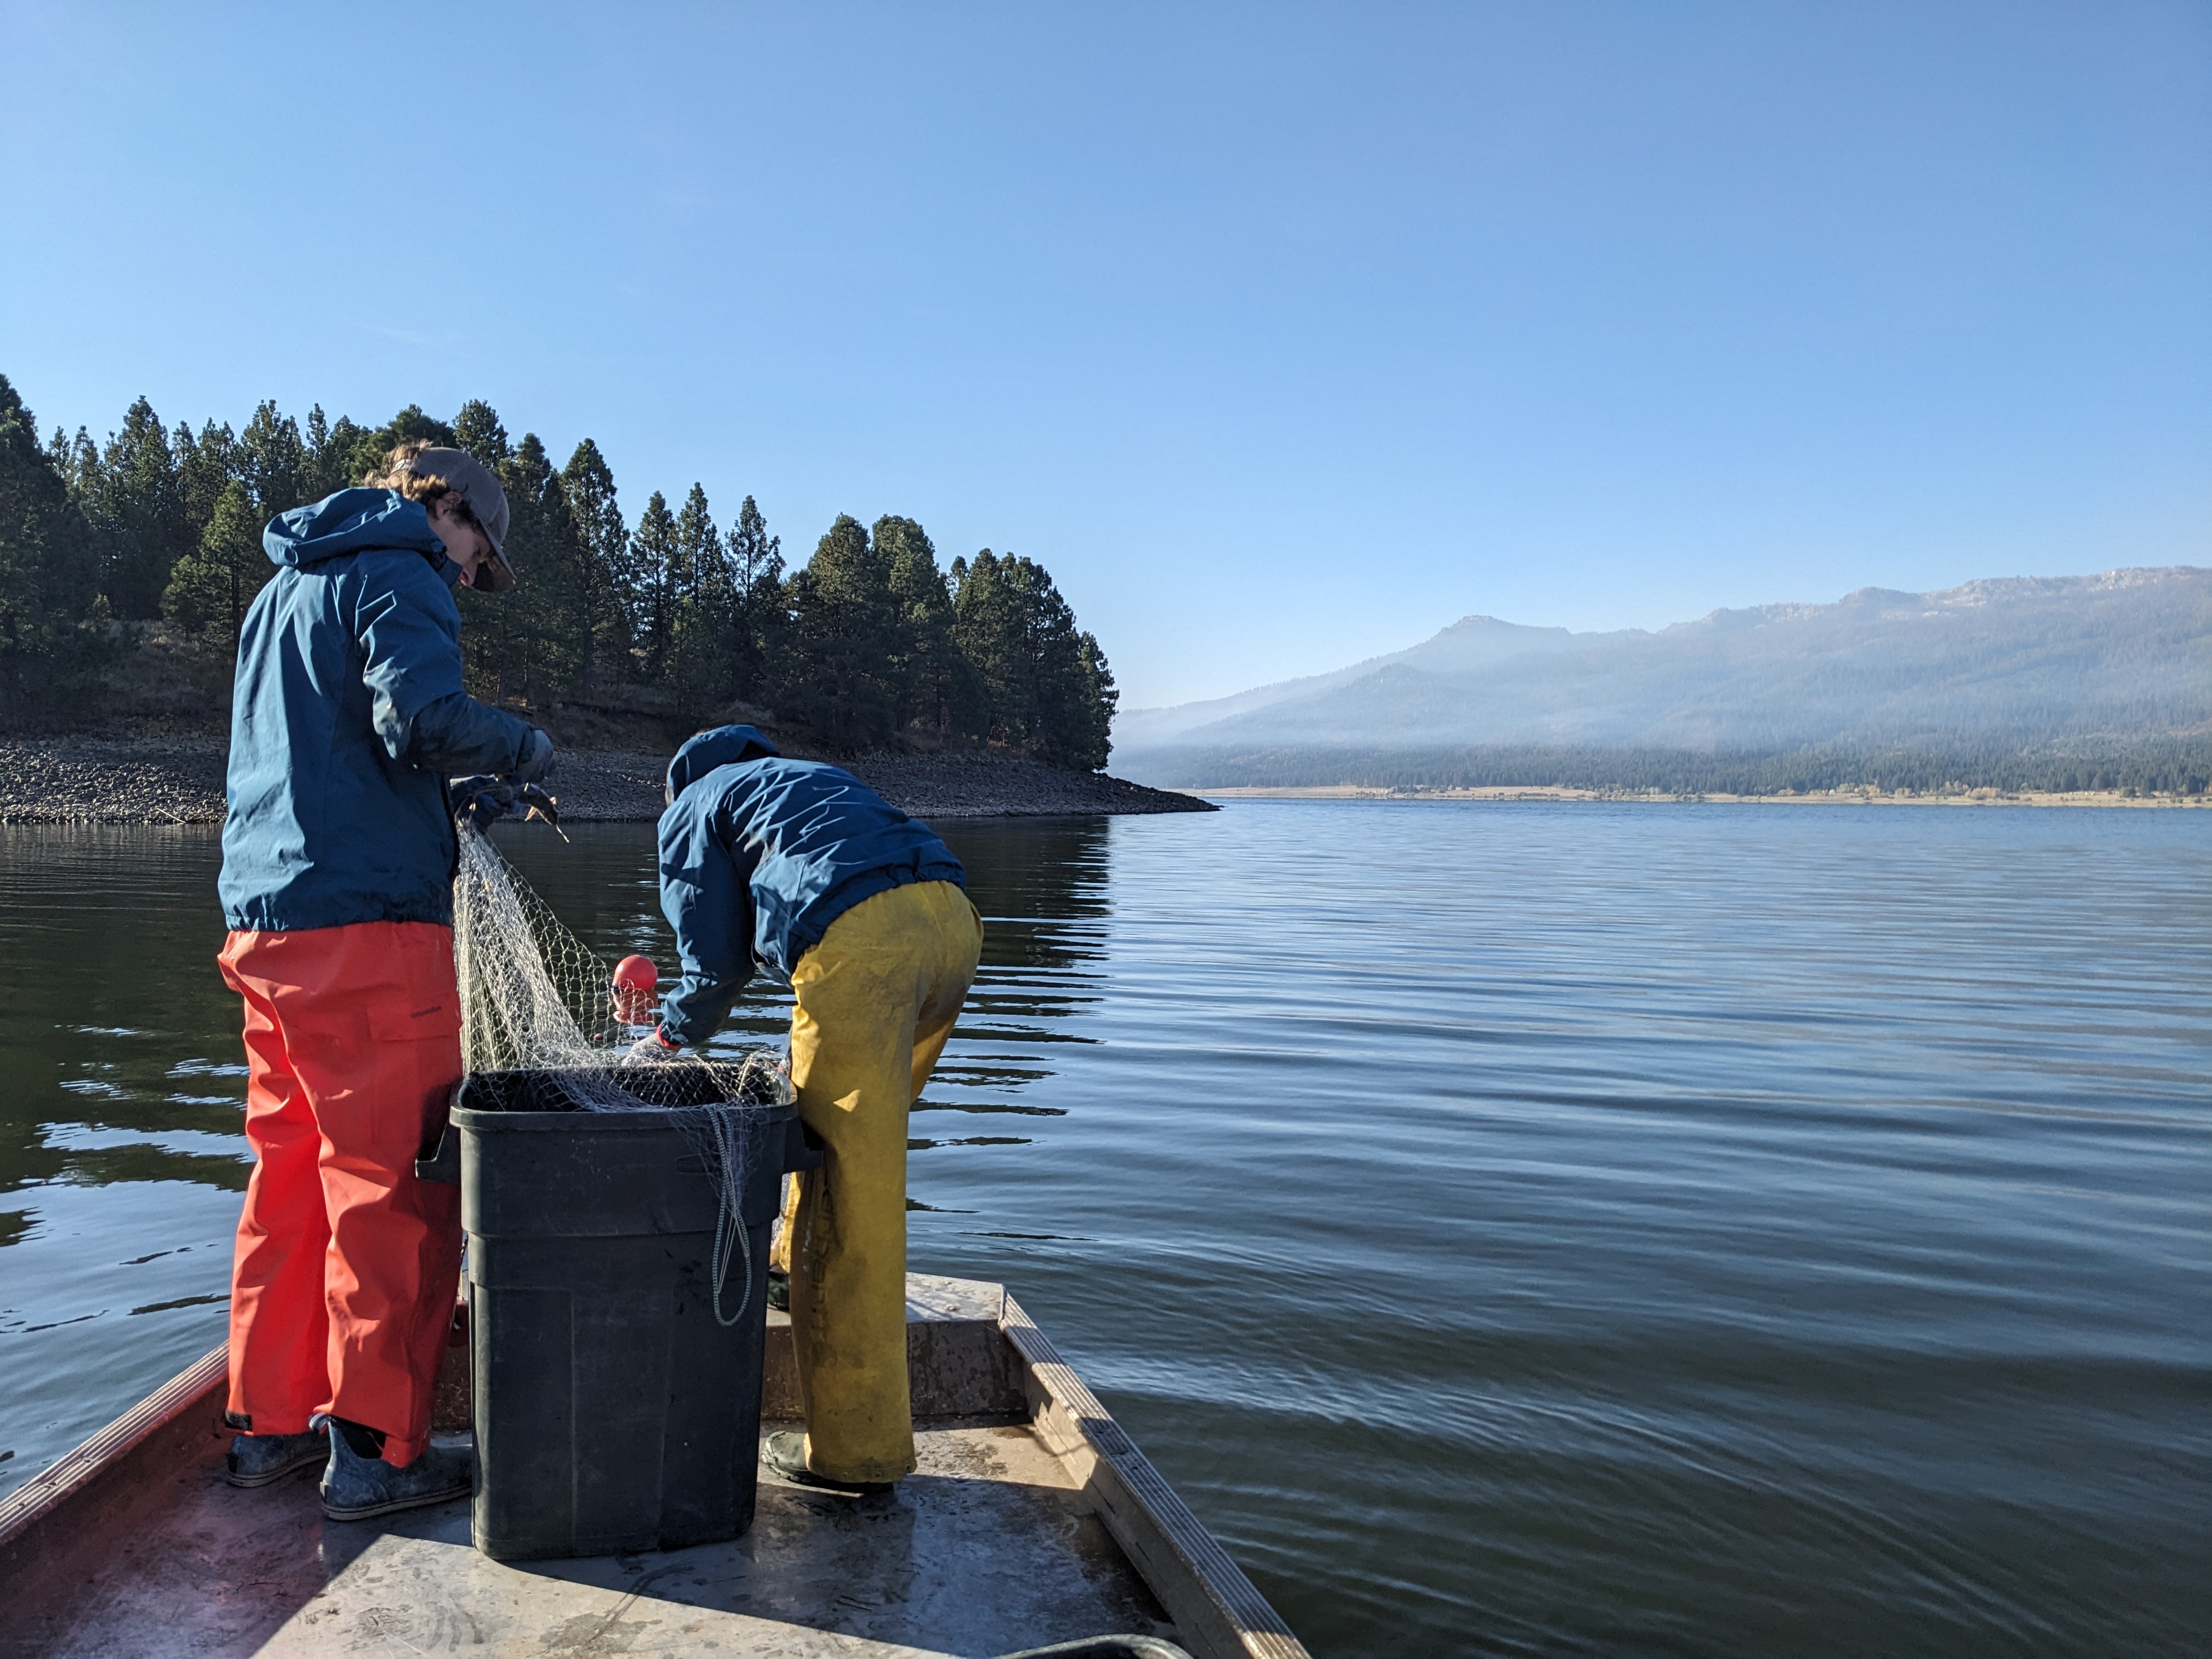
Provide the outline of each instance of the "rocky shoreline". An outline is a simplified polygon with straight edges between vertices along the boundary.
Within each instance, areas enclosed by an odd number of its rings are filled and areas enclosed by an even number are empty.
[[[162,738],[0,738],[0,823],[219,824],[224,817],[223,788],[227,743],[213,737]],[[1218,809],[1192,796],[1154,789],[1100,774],[1080,774],[985,751],[931,755],[874,755],[842,763],[893,804],[921,819],[1203,811]],[[637,822],[658,819],[666,754],[574,750],[563,753],[551,788],[568,822]]]

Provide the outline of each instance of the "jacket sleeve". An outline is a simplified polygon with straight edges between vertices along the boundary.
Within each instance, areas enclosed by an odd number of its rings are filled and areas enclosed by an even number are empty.
[[[444,776],[477,773],[507,773],[518,763],[532,732],[527,722],[477,702],[463,690],[458,611],[435,574],[418,555],[404,554],[362,562],[362,589],[355,610],[354,629],[364,656],[363,678],[372,696],[372,718],[379,739],[392,759]]]
[[[660,887],[663,911],[675,933],[683,975],[661,1000],[661,1023],[666,1036],[687,1047],[701,1047],[711,1037],[755,970],[751,943],[754,921],[749,871],[742,870],[714,824],[708,802],[682,798],[663,816],[660,831]]]

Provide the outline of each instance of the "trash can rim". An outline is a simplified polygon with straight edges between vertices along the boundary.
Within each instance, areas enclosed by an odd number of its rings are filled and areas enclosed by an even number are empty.
[[[577,1109],[557,1111],[507,1111],[454,1106],[449,1112],[450,1121],[457,1127],[480,1132],[492,1129],[526,1132],[610,1132],[679,1127],[684,1121],[724,1102],[675,1109],[643,1108],[611,1111]],[[788,1103],[747,1103],[742,1109],[764,1124],[787,1121],[797,1115],[795,1107]]]

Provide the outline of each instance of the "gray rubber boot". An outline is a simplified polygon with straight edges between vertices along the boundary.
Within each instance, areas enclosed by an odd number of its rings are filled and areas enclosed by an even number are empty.
[[[259,1435],[240,1434],[235,1437],[226,1459],[228,1482],[236,1487],[251,1488],[269,1485],[304,1468],[327,1462],[329,1442],[324,1431],[318,1428],[296,1435]]]
[[[330,1463],[320,1487],[325,1514],[331,1520],[353,1521],[433,1505],[471,1495],[475,1458],[469,1449],[430,1447],[404,1468],[395,1468],[378,1456],[361,1455],[349,1443],[340,1425],[332,1424]]]

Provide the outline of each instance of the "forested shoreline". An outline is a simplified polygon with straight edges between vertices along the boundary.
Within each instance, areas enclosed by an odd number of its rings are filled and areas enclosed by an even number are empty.
[[[1869,787],[1888,793],[1941,793],[1984,787],[2021,793],[2203,795],[2212,784],[2212,735],[2017,744],[1997,741],[1881,746],[1835,744],[1767,752],[1528,745],[1352,751],[1322,748],[1155,750],[1131,755],[1125,769],[1152,787],[1183,789],[1353,787],[1412,789],[1555,787],[1605,792],[1747,795],[1803,794]]]
[[[529,709],[580,704],[681,730],[719,718],[759,714],[830,752],[973,745],[1085,772],[1105,764],[1116,694],[1106,658],[1036,561],[986,550],[943,567],[924,527],[908,517],[838,518],[795,568],[750,495],[725,530],[697,483],[677,503],[655,489],[630,518],[605,455],[586,437],[560,466],[534,432],[514,440],[492,406],[472,400],[444,422],[412,405],[373,429],[314,407],[301,422],[265,401],[239,429],[213,420],[168,428],[143,397],[104,441],[58,428],[44,441],[18,392],[0,375],[0,726],[15,731],[85,728],[153,653],[197,665],[202,683],[226,675],[245,610],[273,571],[260,544],[269,518],[382,471],[395,444],[417,439],[465,448],[499,473],[511,510],[506,548],[520,584],[504,596],[460,590],[466,674],[477,696]]]

